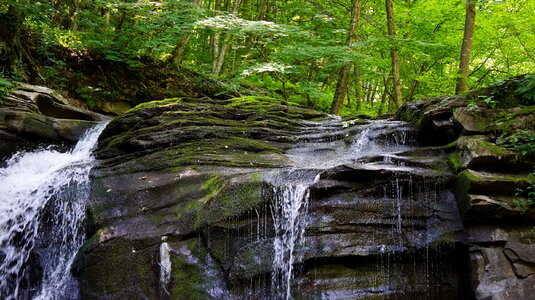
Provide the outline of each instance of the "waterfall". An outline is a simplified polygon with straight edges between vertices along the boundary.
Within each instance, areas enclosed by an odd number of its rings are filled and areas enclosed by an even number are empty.
[[[319,175],[310,176],[309,172],[299,174],[297,170],[277,174],[277,179],[272,184],[272,200],[271,210],[273,218],[275,235],[273,244],[274,250],[272,281],[275,295],[277,299],[291,299],[291,282],[293,273],[293,264],[299,261],[301,258],[297,256],[300,247],[304,242],[304,234],[306,226],[305,217],[307,211],[310,193],[310,186],[319,180]],[[288,179],[283,177],[293,178],[293,182],[288,183]],[[303,177],[302,179],[295,181],[298,177]]]
[[[60,152],[49,149],[18,153],[8,160],[6,166],[0,169],[0,194],[2,198],[0,202],[0,299],[72,299],[78,298],[77,284],[70,274],[70,268],[77,252],[85,240],[84,224],[85,214],[85,205],[89,195],[89,173],[95,161],[91,153],[97,142],[98,137],[105,127],[104,122],[87,131],[74,148],[67,152]]]

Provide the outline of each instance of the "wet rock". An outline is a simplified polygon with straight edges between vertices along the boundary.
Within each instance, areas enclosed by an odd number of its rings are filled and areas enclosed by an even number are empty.
[[[535,256],[535,245],[520,242],[522,236],[530,231],[531,227],[512,227],[474,226],[468,230],[468,238],[473,243],[470,249],[471,263],[471,276],[477,299],[529,299],[534,291],[534,277],[530,275],[534,273],[535,267],[533,263]]]
[[[77,141],[85,131],[99,122],[108,119],[98,114],[78,108],[72,105],[56,91],[43,87],[20,83],[17,90],[11,93],[4,99],[4,103],[0,108],[0,153],[0,157],[7,157],[19,150],[27,150],[35,147],[42,143],[61,143],[72,144]]]
[[[308,182],[310,195],[304,230],[305,244],[296,248],[294,266],[297,281],[313,285],[322,281],[319,270],[333,268],[333,281],[340,289],[325,286],[325,295],[354,291],[359,295],[439,295],[438,285],[448,284],[447,295],[468,295],[457,269],[445,270],[447,280],[421,292],[426,276],[414,276],[408,281],[400,279],[408,275],[407,266],[417,273],[442,260],[458,256],[445,250],[462,240],[462,225],[452,192],[448,189],[455,180],[446,163],[447,153],[443,148],[415,148],[418,132],[405,123],[392,121],[359,121],[346,125],[335,118],[297,107],[286,107],[273,99],[246,97],[228,100],[179,98],[147,103],[131,110],[111,122],[101,137],[96,154],[101,163],[93,170],[92,199],[89,209],[96,231],[93,244],[86,247],[79,259],[83,288],[93,293],[91,297],[108,297],[108,289],[96,281],[109,278],[106,266],[94,263],[111,244],[148,245],[142,261],[152,261],[150,287],[143,295],[176,298],[191,297],[210,298],[264,298],[273,296],[272,276],[275,254],[273,204],[278,184]],[[358,275],[345,279],[345,267],[335,267],[330,258],[351,264],[352,260],[364,259],[370,272],[382,281],[380,286]],[[172,265],[168,283],[161,284],[161,266],[153,260],[166,248]],[[382,276],[381,267],[372,268],[370,262],[381,259],[391,266],[392,275]],[[316,290],[293,286],[294,294],[316,296]],[[139,280],[124,267],[120,267],[127,283]],[[125,267],[135,263],[129,252],[122,261]],[[113,295],[130,295],[131,289],[126,287]],[[427,261],[421,257],[434,248]],[[361,282],[358,288],[350,287],[351,282]],[[107,258],[103,258],[106,265],[113,263]],[[202,274],[217,274],[209,278]],[[84,262],[93,266],[84,268]],[[431,160],[426,153],[433,153]],[[312,262],[320,262],[312,268]]]
[[[467,105],[467,100],[462,97],[448,97],[444,96],[429,100],[427,99],[416,102],[406,103],[397,111],[395,118],[413,123],[422,130],[422,139],[428,143],[437,144],[444,144],[453,141],[458,135],[457,129],[454,127],[454,123],[452,118],[454,110]]]
[[[465,243],[470,247],[470,272],[472,280],[472,288],[477,299],[531,299],[533,294],[533,258],[535,254],[532,244],[535,239],[531,225],[534,221],[534,208],[528,202],[525,191],[533,182],[533,177],[529,175],[534,166],[533,155],[519,150],[511,141],[520,136],[533,134],[535,126],[535,106],[518,94],[517,89],[527,76],[519,76],[495,85],[468,94],[465,101],[452,102],[449,107],[442,105],[446,111],[437,110],[443,100],[437,99],[418,105],[408,104],[400,111],[398,118],[410,120],[418,125],[424,124],[425,116],[431,117],[436,124],[453,124],[455,133],[451,143],[442,147],[444,151],[448,152],[450,165],[457,175],[456,190],[456,198],[461,209],[466,235]],[[441,143],[448,142],[442,138]]]

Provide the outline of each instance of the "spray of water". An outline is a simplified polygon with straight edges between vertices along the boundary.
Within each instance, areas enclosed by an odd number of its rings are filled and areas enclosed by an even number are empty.
[[[0,298],[9,300],[31,297],[35,299],[69,299],[76,298],[72,294],[77,285],[70,275],[70,268],[79,247],[83,244],[85,237],[83,222],[85,217],[85,203],[89,195],[89,173],[94,163],[94,159],[91,154],[98,137],[106,125],[101,124],[88,131],[72,150],[64,153],[48,149],[31,152],[18,153],[8,160],[6,167],[0,169],[0,243]],[[28,291],[30,271],[37,272],[29,269],[30,256],[38,256],[40,267],[38,279],[40,286]],[[42,234],[46,234],[47,243],[38,249],[34,249]],[[25,294],[20,293],[22,289],[26,289]]]

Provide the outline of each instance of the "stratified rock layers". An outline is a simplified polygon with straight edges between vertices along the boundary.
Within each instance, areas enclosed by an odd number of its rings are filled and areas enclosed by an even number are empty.
[[[275,99],[246,97],[228,100],[194,99],[182,98],[146,103],[113,120],[102,135],[96,155],[101,165],[93,171],[93,188],[90,213],[96,232],[80,251],[77,270],[84,299],[198,299],[269,298],[275,294],[271,285],[273,254],[272,181],[268,179],[278,172],[292,171],[288,183],[299,178],[320,177],[310,187],[304,244],[297,248],[292,291],[294,298],[322,298],[402,299],[423,298],[447,299],[472,297],[466,276],[469,262],[468,248],[464,246],[463,228],[453,191],[455,178],[448,164],[448,149],[444,147],[417,147],[418,132],[406,123],[395,121],[340,120],[314,111],[282,105]]]
[[[535,158],[532,154],[514,148],[508,141],[517,136],[533,136],[535,132],[535,106],[518,106],[519,98],[507,86],[515,83],[514,79],[479,93],[491,93],[481,98],[492,97],[496,104],[495,108],[488,107],[484,102],[474,102],[470,105],[466,99],[445,97],[428,101],[421,101],[405,105],[398,114],[400,118],[422,125],[433,124],[437,126],[426,126],[424,139],[439,144],[448,144],[451,165],[456,174],[456,196],[465,227],[466,240],[470,253],[470,277],[476,299],[531,299],[535,293],[535,226],[535,209],[527,200],[526,193],[535,181],[533,175]]]

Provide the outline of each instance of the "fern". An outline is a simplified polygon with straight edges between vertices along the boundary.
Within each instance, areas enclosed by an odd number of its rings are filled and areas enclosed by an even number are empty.
[[[10,91],[12,86],[11,82],[5,79],[0,76],[0,104],[3,104],[3,100],[6,95],[9,94]]]
[[[522,104],[531,105],[535,104],[535,75],[526,75],[519,88],[516,89],[515,93],[516,93],[521,96],[524,101],[524,103]]]

